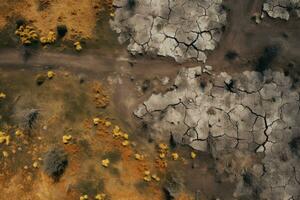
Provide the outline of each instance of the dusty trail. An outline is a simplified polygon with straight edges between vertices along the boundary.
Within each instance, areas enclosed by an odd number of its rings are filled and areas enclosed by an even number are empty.
[[[165,59],[161,58],[155,59],[148,58],[144,59],[131,57],[125,50],[111,51],[104,53],[99,50],[87,50],[79,54],[64,53],[45,51],[34,52],[26,61],[24,58],[24,54],[22,50],[10,49],[2,49],[0,52],[0,67],[4,69],[14,67],[30,69],[37,67],[51,67],[69,70],[76,72],[85,71],[83,72],[102,73],[118,72],[121,67],[126,67],[130,66],[133,74],[140,75],[145,75],[145,76],[153,74],[160,75],[172,75],[178,69],[183,66],[169,59]],[[142,71],[147,70],[147,75]],[[174,70],[169,70],[170,68],[174,68]],[[153,67],[159,65],[159,67]]]
[[[6,50],[1,50],[0,55],[0,66],[3,67],[13,66],[18,67],[23,67],[30,68],[30,66],[34,67],[34,66],[38,67],[47,66],[54,66],[62,68],[69,68],[75,70],[90,70],[102,72],[111,71],[115,70],[111,64],[115,64],[116,60],[112,57],[106,57],[109,55],[105,55],[105,59],[100,55],[94,56],[97,54],[95,53],[92,54],[86,53],[82,55],[77,55],[58,53],[43,51],[36,52],[32,55],[25,61],[23,53],[21,50],[9,49],[4,49]],[[102,66],[100,67],[94,67],[96,66]]]
[[[56,52],[52,52],[44,50],[31,53],[30,57],[26,61],[24,58],[24,54],[22,50],[10,49],[2,49],[0,52],[0,70],[4,71],[27,70],[36,73],[50,69],[55,70],[70,72],[76,75],[84,74],[89,80],[99,80],[108,86],[112,94],[111,111],[115,115],[125,119],[125,123],[130,127],[135,127],[132,112],[136,107],[140,103],[150,96],[153,90],[152,86],[143,96],[137,89],[137,84],[141,84],[145,80],[157,80],[158,77],[164,77],[166,76],[171,78],[175,77],[179,69],[184,66],[189,66],[185,64],[179,64],[171,59],[162,58],[136,57],[132,57],[124,50],[120,50],[116,51],[112,50],[108,51],[98,50],[86,50],[78,54]],[[196,64],[189,64],[195,66]]]

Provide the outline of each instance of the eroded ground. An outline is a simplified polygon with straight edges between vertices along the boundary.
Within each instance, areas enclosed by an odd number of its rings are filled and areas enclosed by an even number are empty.
[[[188,165],[191,159],[172,161],[169,153],[164,160],[158,158],[156,143],[149,144],[135,135],[121,123],[123,119],[109,115],[110,94],[102,83],[92,80],[87,80],[80,76],[75,76],[65,71],[55,71],[55,75],[52,79],[47,78],[47,70],[31,70],[27,71],[17,70],[6,70],[5,74],[1,72],[1,91],[7,95],[1,101],[1,130],[5,136],[9,136],[9,140],[5,140],[2,147],[1,164],[1,176],[2,194],[5,199],[18,199],[21,195],[23,199],[78,199],[82,195],[88,194],[92,199],[98,194],[106,194],[108,199],[162,199],[164,194],[161,188],[165,181],[165,177],[170,173],[180,174],[183,172],[171,170],[176,161],[179,165]],[[67,166],[59,180],[54,180],[45,173],[45,154],[52,149],[62,149],[67,156]],[[37,111],[37,118],[32,122],[32,126],[28,127],[27,114]],[[149,182],[144,180],[145,173],[148,169],[151,173]],[[107,167],[101,165],[104,159],[111,161]],[[182,187],[182,199],[187,199],[188,192],[184,198],[186,192]],[[162,164],[167,161],[171,163],[168,169]],[[45,82],[37,84],[43,77]],[[136,154],[140,155],[144,158],[136,158]],[[153,174],[161,180],[154,179]]]
[[[122,1],[23,1],[4,1],[0,3],[0,119],[0,199],[54,200],[59,199],[113,199],[120,200],[165,199],[192,200],[241,199],[294,200],[300,199],[299,81],[299,37],[300,31],[299,2],[295,0],[257,0],[253,1],[213,0],[186,1],[182,0]]]

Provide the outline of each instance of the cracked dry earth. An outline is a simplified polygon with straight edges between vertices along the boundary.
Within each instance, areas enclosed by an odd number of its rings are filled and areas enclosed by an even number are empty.
[[[223,152],[243,151],[258,154],[264,153],[266,155],[259,164],[253,166],[252,172],[246,172],[236,188],[235,197],[251,195],[255,200],[259,197],[263,199],[300,199],[300,180],[299,142],[300,138],[299,131],[300,116],[299,109],[299,87],[292,86],[292,80],[282,73],[269,70],[262,73],[251,71],[246,71],[241,74],[230,75],[225,72],[208,77],[210,67],[203,68],[199,66],[194,68],[183,68],[176,78],[173,85],[167,93],[152,94],[134,113],[137,117],[151,124],[151,132],[155,133],[154,138],[165,137],[172,134],[177,142],[189,145],[195,149],[209,152],[217,158]]]
[[[263,10],[271,17],[276,18],[280,18],[285,20],[289,20],[291,14],[294,13],[298,17],[300,17],[300,1],[298,0],[267,0],[263,5]]]
[[[156,54],[154,55],[174,57],[176,61],[181,62],[191,58],[206,62],[206,51],[215,49],[215,48],[221,37],[223,29],[226,23],[226,13],[221,4],[223,0],[155,0],[133,1],[129,5],[126,0],[115,0],[114,5],[116,6],[115,17],[111,24],[113,30],[120,34],[119,41],[123,43],[129,40],[128,50],[134,54],[139,53]]]

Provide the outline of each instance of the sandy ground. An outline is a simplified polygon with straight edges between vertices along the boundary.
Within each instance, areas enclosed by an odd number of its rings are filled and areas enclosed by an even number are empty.
[[[46,36],[50,30],[55,31],[57,26],[63,24],[67,26],[69,33],[66,37],[67,39],[86,38],[91,38],[93,37],[97,21],[97,15],[101,12],[106,10],[109,11],[108,6],[111,2],[108,0],[85,0],[87,1],[73,0],[60,1],[52,0],[22,0],[18,1],[4,0],[0,2],[0,30],[8,23],[10,19],[15,18],[23,18],[35,27],[36,27],[38,31],[41,36]]]
[[[139,127],[133,126],[129,110],[145,97],[137,90],[136,85],[126,81],[126,75],[123,68],[117,66],[124,61],[111,65],[112,69],[104,69],[104,64],[91,59],[93,64],[98,66],[98,70],[81,69],[69,62],[68,66],[58,66],[53,63],[34,65],[37,61],[42,62],[38,58],[31,60],[31,65],[25,64],[1,64],[0,74],[0,89],[8,96],[1,102],[2,130],[11,134],[11,141],[9,146],[5,146],[1,149],[10,155],[6,158],[1,156],[1,170],[0,183],[3,187],[2,193],[4,197],[12,200],[16,199],[21,195],[23,199],[34,200],[78,199],[80,195],[87,194],[91,197],[103,191],[110,199],[131,200],[164,199],[164,193],[162,189],[169,174],[175,174],[181,178],[183,186],[177,200],[184,200],[193,199],[195,194],[201,195],[202,199],[210,199],[216,195],[222,195],[223,189],[232,190],[232,185],[227,182],[219,183],[215,182],[213,161],[208,155],[199,153],[199,159],[194,160],[190,158],[190,148],[178,147],[170,151],[166,160],[168,164],[167,168],[161,167],[156,161],[158,157],[157,145],[160,141],[149,142],[147,137]],[[64,174],[58,183],[54,183],[44,172],[42,168],[43,162],[40,158],[54,146],[61,146],[68,154],[69,164]],[[40,116],[31,134],[20,137],[13,136],[19,124],[19,118],[24,110],[34,108],[40,110]],[[102,84],[103,91],[109,96],[109,102],[106,108],[97,108],[94,99],[94,89],[97,84]],[[111,133],[114,125],[118,125],[129,134],[129,141],[133,144],[126,147],[121,145],[122,139],[115,139]],[[35,80],[37,75],[45,74],[52,69],[55,73],[54,79],[47,79],[41,86],[37,86]],[[145,170],[149,170],[153,173],[158,174],[161,179],[159,182],[153,181],[149,183],[143,181],[143,174]],[[111,121],[113,125],[106,127],[102,125],[94,126],[92,121],[95,116]],[[139,69],[133,70],[132,74],[151,79],[157,76],[157,71],[143,76]],[[119,75],[124,82],[120,84],[107,82],[107,77],[115,75],[115,81]],[[62,135],[72,134],[72,141],[66,145],[62,143]],[[104,157],[111,159],[111,165],[107,168],[101,167],[101,161]],[[145,161],[138,161],[134,159],[134,153],[142,153],[145,157]],[[170,152],[177,152],[180,156],[179,161],[171,161]],[[173,72],[162,68],[161,74],[171,76]],[[65,54],[65,59],[75,62],[76,58]],[[80,84],[80,78],[84,72],[85,82]],[[43,55],[51,60],[55,54]],[[37,169],[32,166],[35,161],[39,163]],[[198,179],[191,179],[194,173],[198,174]],[[142,62],[135,65],[150,67]],[[149,93],[160,86],[151,87]],[[230,199],[230,192],[226,198]],[[10,56],[15,55],[10,51]]]
[[[99,83],[90,79],[83,84],[79,84],[79,78],[67,72],[55,70],[56,75],[52,80],[48,80],[41,86],[35,85],[35,75],[48,72],[44,70],[32,70],[6,70],[1,72],[1,90],[7,94],[7,98],[1,103],[2,120],[1,124],[2,130],[11,133],[11,141],[8,147],[2,147],[2,151],[8,152],[8,158],[1,157],[1,179],[3,199],[17,199],[21,196],[25,199],[31,200],[40,199],[50,200],[63,199],[79,199],[80,195],[87,194],[92,197],[101,192],[106,193],[112,199],[153,199],[161,199],[163,194],[159,187],[160,183],[152,182],[148,184],[143,181],[144,170],[148,169],[163,175],[163,171],[159,172],[155,165],[154,159],[150,152],[156,151],[154,146],[144,146],[143,152],[147,155],[147,160],[143,161],[134,160],[134,153],[141,150],[133,146],[124,147],[120,144],[123,140],[114,138],[111,132],[114,125],[118,123],[118,119],[109,114],[109,110],[97,108],[94,99],[94,86]],[[68,154],[69,163],[64,175],[58,183],[54,183],[42,170],[43,154],[54,146],[61,146]],[[18,118],[24,110],[32,108],[40,109],[40,116],[32,132],[28,135],[17,137],[13,134],[19,124]],[[114,124],[110,127],[93,125],[93,120],[95,116],[107,119]],[[65,146],[62,142],[62,135],[72,134],[72,141]],[[109,158],[112,162],[107,169],[101,166],[101,159]],[[37,170],[32,166],[35,161],[39,162]],[[134,137],[129,132],[130,142],[134,142]],[[147,184],[141,189],[135,185]]]
[[[162,170],[156,167],[155,160],[157,156],[155,145],[161,141],[148,142],[149,137],[132,114],[132,110],[153,92],[164,91],[171,83],[167,86],[162,86],[159,79],[166,76],[171,78],[176,76],[177,71],[183,66],[172,61],[163,59],[146,59],[130,57],[126,52],[100,53],[94,51],[78,55],[43,52],[35,53],[25,62],[21,52],[14,50],[6,50],[1,52],[1,88],[9,97],[7,103],[20,96],[17,104],[12,105],[8,104],[5,108],[13,111],[8,113],[8,117],[25,108],[36,107],[42,110],[42,118],[39,122],[41,127],[37,127],[37,132],[27,148],[31,149],[37,146],[36,154],[40,156],[53,145],[61,143],[62,131],[70,128],[74,138],[74,143],[63,147],[72,155],[70,165],[59,183],[54,185],[41,169],[32,169],[31,165],[37,157],[32,156],[31,153],[20,153],[26,160],[15,163],[15,155],[10,156],[13,161],[4,168],[7,173],[3,182],[5,186],[5,194],[10,195],[16,193],[21,194],[28,199],[55,199],[59,198],[72,199],[84,193],[95,194],[95,189],[86,190],[86,184],[97,185],[96,180],[103,180],[105,191],[113,199],[131,199],[131,196],[136,196],[136,199],[148,199],[144,193],[149,194],[149,199],[155,194],[157,199],[163,199],[163,193],[162,189],[165,175],[176,172],[182,179],[183,183],[188,186],[178,198],[184,200],[194,197],[196,193],[205,199],[210,199],[216,195],[222,195],[225,190],[232,190],[233,186],[227,182],[219,183],[215,182],[213,160],[207,155],[199,153],[199,160],[190,160],[190,149],[181,147],[171,150],[179,153],[183,160],[175,161],[168,160],[168,168]],[[129,134],[136,146],[126,149],[120,145],[120,141],[116,141],[101,130],[96,133],[90,121],[96,116],[108,117],[113,123],[122,126]],[[90,97],[91,93],[91,84],[95,81],[101,81],[110,95],[110,103],[106,109],[96,109]],[[114,152],[122,158],[112,164],[111,174],[101,170],[101,158],[108,152]],[[162,180],[160,184],[145,184],[142,180],[142,174],[145,166],[158,173]],[[37,74],[45,73],[49,70],[53,70],[56,74],[53,80],[48,80],[40,87],[36,86],[34,81]],[[143,152],[147,157],[147,162],[140,164],[132,158],[133,152]],[[151,80],[151,85],[148,90],[143,93],[138,89],[144,80]],[[50,123],[46,131],[42,129],[42,124],[47,123],[52,116],[56,116],[55,120]],[[88,142],[90,148],[83,152],[81,140]],[[13,176],[9,166],[13,164],[19,173]],[[79,76],[84,76],[87,82],[83,85],[79,84]],[[31,182],[26,190],[22,187],[8,187],[12,185],[24,185]],[[31,166],[29,172],[23,169],[25,165]],[[85,181],[86,177],[93,177],[92,182]],[[192,179],[194,173],[198,174],[198,179]],[[42,141],[35,139],[43,134]],[[28,181],[25,177],[36,177]],[[230,200],[230,193],[224,196]],[[87,169],[93,168],[92,173]],[[16,123],[12,118],[12,124]],[[12,149],[8,149],[11,155]],[[81,167],[78,163],[84,163]],[[79,187],[71,188],[79,184]],[[12,195],[12,199],[18,198]],[[160,66],[158,70],[155,66]]]

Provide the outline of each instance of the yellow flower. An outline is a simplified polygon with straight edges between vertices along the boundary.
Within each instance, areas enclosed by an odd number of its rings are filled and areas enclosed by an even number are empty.
[[[122,143],[123,146],[128,146],[129,145],[129,141],[128,140],[124,140]]]
[[[166,153],[160,153],[159,156],[161,159],[164,159],[166,155],[164,154]]]
[[[98,118],[94,118],[93,121],[94,125],[98,125],[99,124],[101,120]]]
[[[145,170],[147,171],[144,171],[144,175],[150,175],[150,171],[149,170]]]
[[[148,170],[144,171],[144,179],[143,177],[144,181],[149,182],[151,181],[151,177],[150,172],[151,171]]]
[[[174,160],[178,160],[179,156],[178,153],[173,153],[171,154],[172,156],[173,161]]]
[[[144,181],[149,182],[151,181],[151,177],[150,176],[146,176],[142,179],[144,179]]]
[[[52,71],[48,71],[47,73],[47,77],[50,79],[52,79],[55,75],[56,74]]]
[[[23,136],[24,135],[22,131],[18,129],[17,131],[16,129],[15,135],[18,136]]]
[[[34,169],[35,168],[38,168],[38,162],[35,161],[33,164]]]
[[[163,143],[160,143],[159,146],[160,149],[163,150],[167,150],[168,149],[168,145]]]
[[[105,159],[103,160],[102,161],[102,166],[107,167],[108,167],[110,163],[109,159]]]
[[[68,144],[72,138],[72,136],[70,135],[64,135],[63,138],[63,142],[64,144]]]
[[[106,127],[110,127],[111,126],[111,122],[110,121],[106,121],[105,124]]]
[[[82,50],[82,46],[80,45],[78,45],[74,48],[78,51],[81,51]]]
[[[42,37],[41,36],[40,41],[42,44],[46,44],[48,40],[47,39],[46,37]]]
[[[6,94],[2,92],[0,92],[0,99],[5,99],[6,98]]]
[[[160,181],[160,178],[155,174],[154,174],[150,177],[153,177],[151,178],[158,182]]]
[[[191,152],[191,158],[194,159],[196,158],[197,154],[195,152]]]
[[[84,195],[80,197],[80,200],[88,200],[88,195]]]
[[[128,140],[129,136],[127,133],[124,133],[123,136],[124,139]]]
[[[135,156],[136,161],[137,160],[141,160],[139,161],[144,160],[144,156],[140,154],[136,153]]]
[[[6,145],[9,145],[10,141],[10,136],[5,133],[0,131],[0,144],[4,143],[5,141]]]
[[[105,200],[106,194],[102,193],[101,194],[97,194],[95,197],[95,200]]]
[[[8,157],[9,155],[7,151],[4,151],[2,152],[4,157]]]
[[[120,127],[119,126],[115,126],[114,129],[115,130],[113,131],[120,132]]]
[[[77,51],[81,51],[82,49],[81,43],[78,41],[74,43],[75,48]]]

